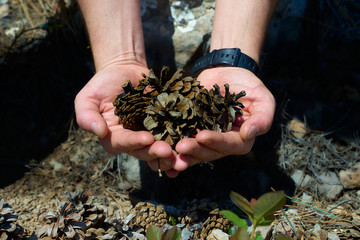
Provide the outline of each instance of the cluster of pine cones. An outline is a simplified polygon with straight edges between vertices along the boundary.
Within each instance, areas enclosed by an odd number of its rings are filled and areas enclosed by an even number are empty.
[[[235,120],[235,113],[242,114],[243,103],[236,101],[245,95],[245,91],[235,94],[230,94],[229,85],[225,83],[225,96],[221,95],[219,86],[215,84],[213,89],[209,91],[199,84],[201,83],[191,76],[183,77],[183,69],[177,70],[172,77],[168,77],[169,68],[164,66],[161,71],[160,78],[157,78],[151,69],[148,76],[142,74],[144,78],[139,81],[139,85],[134,87],[130,80],[122,86],[125,91],[116,97],[113,103],[115,107],[115,115],[119,116],[119,122],[124,128],[134,130],[149,130],[154,136],[155,140],[164,140],[174,147],[178,141],[185,137],[193,137],[197,134],[197,130],[202,130],[206,129],[220,132],[223,131],[230,131]]]
[[[37,239],[54,239],[59,240],[72,239],[76,239],[80,240],[85,239],[85,233],[87,228],[94,227],[105,219],[105,212],[92,204],[92,197],[87,196],[81,191],[72,193],[68,193],[67,201],[60,202],[60,208],[59,212],[51,212],[45,213],[42,217],[45,223],[43,227],[35,233],[35,232],[30,235],[28,231],[16,223],[18,218],[14,213],[14,211],[9,204],[4,202],[4,199],[0,197],[0,240],[17,240],[28,239],[32,240]]]

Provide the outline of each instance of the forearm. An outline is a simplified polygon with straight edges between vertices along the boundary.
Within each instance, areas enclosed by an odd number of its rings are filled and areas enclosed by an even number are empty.
[[[216,2],[214,22],[213,27],[211,41],[211,50],[223,48],[240,48],[245,53],[251,57],[256,61],[259,62],[259,57],[262,45],[264,40],[267,27],[278,0],[217,0]]]
[[[95,66],[97,71],[114,62],[139,63],[146,65],[145,55],[145,51],[140,10],[140,5],[139,0],[107,0],[103,1],[95,0],[78,0],[81,9],[88,29],[90,41],[94,58]]]

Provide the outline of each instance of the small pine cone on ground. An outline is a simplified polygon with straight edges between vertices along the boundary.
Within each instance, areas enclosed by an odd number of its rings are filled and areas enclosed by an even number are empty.
[[[87,228],[94,227],[95,227],[102,224],[105,219],[105,214],[104,210],[93,204],[93,196],[87,196],[83,190],[79,191],[73,192],[66,192],[68,201],[73,204],[78,211],[82,218],[82,222],[86,223]]]
[[[227,233],[231,226],[231,224],[229,220],[220,214],[220,213],[219,209],[215,209],[209,213],[209,216],[202,226],[202,230],[201,232],[197,232],[194,234],[198,237],[202,236],[201,237],[205,238],[210,234],[212,230],[217,229],[219,229],[226,233]]]
[[[134,214],[135,215],[129,222],[129,224],[130,228],[141,227],[145,229],[146,232],[147,228],[151,225],[154,225],[160,227],[164,226],[164,224],[168,223],[168,217],[162,205],[157,205],[147,202],[140,202],[131,210],[130,214]]]
[[[62,202],[60,205],[60,210],[58,213],[54,212],[50,212],[43,215],[43,218],[46,223],[46,225],[41,228],[37,233],[38,238],[43,239],[54,239],[58,240],[73,239],[81,240],[85,239],[86,224],[80,221],[81,217],[77,209],[75,209],[74,205],[69,202]]]
[[[14,209],[7,203],[5,203],[5,201],[1,196],[0,199],[0,240],[4,240],[9,239],[7,240],[18,239],[22,239],[25,233],[25,229],[16,223],[16,222],[18,218],[19,217],[14,214]]]

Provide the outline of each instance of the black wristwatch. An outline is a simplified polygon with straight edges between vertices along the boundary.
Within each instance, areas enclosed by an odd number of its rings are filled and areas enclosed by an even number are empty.
[[[252,72],[257,75],[259,67],[255,60],[243,53],[241,51],[239,48],[223,48],[225,49],[214,50],[210,53],[202,57],[196,61],[193,67],[192,72],[193,74],[199,71],[204,69],[211,68],[219,66],[232,66],[244,68]]]

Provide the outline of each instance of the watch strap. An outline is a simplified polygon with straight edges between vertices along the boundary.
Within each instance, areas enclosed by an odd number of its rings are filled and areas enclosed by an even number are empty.
[[[192,72],[193,74],[201,70],[221,66],[232,66],[244,68],[252,72],[256,75],[258,72],[259,67],[255,60],[243,53],[241,51],[239,48],[226,48],[224,49],[214,50],[210,53],[202,57],[196,61],[193,67]]]

